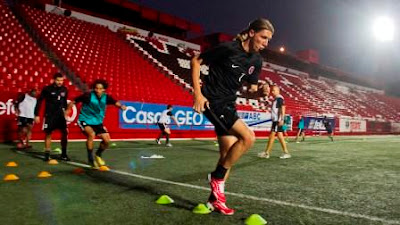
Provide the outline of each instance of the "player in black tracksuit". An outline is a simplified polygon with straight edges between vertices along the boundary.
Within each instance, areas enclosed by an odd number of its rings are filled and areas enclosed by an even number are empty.
[[[37,102],[35,109],[35,122],[39,124],[40,120],[39,113],[42,101],[45,100],[45,112],[43,124],[43,129],[46,135],[45,138],[45,161],[48,161],[49,159],[51,147],[51,135],[54,130],[60,130],[62,135],[61,140],[62,153],[60,159],[63,160],[68,161],[70,160],[67,155],[67,140],[68,134],[67,123],[65,117],[65,111],[67,107],[67,100],[68,92],[67,88],[63,86],[64,78],[62,74],[56,73],[53,78],[54,78],[54,82],[50,85],[43,88]]]
[[[258,19],[250,23],[245,30],[238,35],[237,40],[221,44],[218,46],[197,56],[192,59],[192,74],[194,93],[194,110],[199,113],[203,113],[215,127],[215,131],[218,137],[220,152],[220,158],[215,171],[210,174],[209,178],[212,191],[209,200],[207,204],[211,209],[215,209],[226,215],[230,215],[234,214],[234,210],[229,208],[225,205],[224,185],[229,173],[230,169],[233,165],[253,144],[255,140],[254,132],[238,117],[235,106],[236,97],[236,93],[245,81],[250,84],[249,92],[255,93],[258,88],[258,76],[261,70],[262,64],[262,57],[258,52],[267,47],[269,41],[272,37],[274,30],[273,26],[268,20],[262,19]],[[204,82],[202,87],[200,87],[200,67],[203,63],[209,65],[209,75],[204,76]],[[269,93],[269,88],[267,85],[263,88],[264,94]]]
[[[322,123],[323,123],[325,127],[329,138],[330,138],[332,142],[334,141],[333,138],[333,128],[331,122],[327,119],[326,115],[323,119]]]

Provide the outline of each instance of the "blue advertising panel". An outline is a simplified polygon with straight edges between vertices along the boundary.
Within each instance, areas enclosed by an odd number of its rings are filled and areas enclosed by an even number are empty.
[[[128,129],[158,129],[157,123],[163,111],[166,110],[167,105],[163,104],[156,104],[137,102],[132,102],[122,101],[120,102],[128,107],[125,111],[120,110],[119,115],[119,123],[121,128]],[[181,125],[179,127],[168,117],[168,123],[172,129],[187,130],[197,130],[213,129],[213,126],[211,124],[203,114],[199,114],[193,111],[192,107],[178,106],[174,106],[172,112],[177,121]]]
[[[326,129],[323,123],[323,117],[304,117],[304,124],[305,124],[304,128],[309,130],[320,131],[325,131]],[[327,119],[330,123],[333,129],[335,128],[335,119],[333,118],[327,118]]]
[[[157,123],[163,111],[166,110],[167,104],[158,104],[122,101],[120,102],[128,107],[125,111],[119,110],[119,126],[124,129],[158,129]],[[169,117],[167,122],[172,129],[179,130],[211,130],[215,128],[203,114],[199,114],[193,111],[192,107],[184,106],[174,106],[172,112],[173,115],[181,127],[178,127]],[[238,113],[239,117],[243,119],[253,130],[267,131],[271,126],[271,118],[270,113],[251,111],[243,111],[239,110]]]

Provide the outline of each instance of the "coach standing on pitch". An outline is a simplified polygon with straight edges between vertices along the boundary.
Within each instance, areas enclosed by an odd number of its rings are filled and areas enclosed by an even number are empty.
[[[53,77],[53,83],[43,88],[39,98],[38,98],[35,110],[35,122],[39,124],[40,120],[39,113],[42,101],[45,100],[45,112],[43,124],[43,130],[45,133],[45,161],[49,161],[50,157],[51,143],[51,136],[53,131],[58,129],[62,132],[61,141],[62,153],[60,159],[62,160],[69,161],[70,160],[67,154],[67,141],[68,133],[67,124],[64,113],[67,107],[67,100],[68,92],[67,88],[63,85],[64,81],[63,75],[57,72]]]

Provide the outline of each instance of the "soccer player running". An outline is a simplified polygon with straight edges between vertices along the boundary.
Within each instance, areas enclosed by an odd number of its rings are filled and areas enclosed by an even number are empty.
[[[271,23],[265,19],[257,19],[249,24],[247,28],[238,35],[235,41],[220,44],[214,48],[192,58],[192,76],[194,92],[194,110],[199,113],[203,113],[215,127],[216,132],[219,145],[220,157],[216,169],[209,176],[210,185],[212,190],[207,204],[211,210],[216,210],[225,215],[233,215],[235,210],[226,206],[226,200],[224,192],[224,186],[231,168],[239,159],[253,144],[255,140],[255,133],[238,117],[235,106],[236,93],[245,81],[250,84],[249,92],[254,93],[258,91],[258,76],[261,70],[262,64],[262,58],[259,52],[267,47],[269,41],[274,33],[274,29]],[[209,75],[204,76],[202,88],[200,85],[200,67],[203,63],[209,65]],[[269,93],[269,85],[262,86],[264,94]]]
[[[302,142],[305,141],[305,134],[304,125],[305,127],[304,121],[304,117],[302,116],[300,116],[300,119],[298,125],[298,132],[296,136],[295,142],[297,143],[301,143],[298,140],[298,139],[301,135],[302,139]]]
[[[64,81],[64,76],[60,73],[56,73],[53,77],[53,83],[43,88],[43,89],[37,101],[35,109],[35,123],[40,123],[39,111],[40,111],[42,101],[45,100],[45,112],[43,125],[43,129],[45,133],[45,156],[44,160],[48,162],[50,158],[51,142],[51,136],[53,131],[57,130],[61,130],[61,141],[62,153],[60,159],[62,160],[69,161],[70,160],[67,154],[67,141],[68,133],[67,124],[64,113],[67,106],[67,100],[68,92],[67,88],[63,85]]]
[[[36,96],[38,91],[34,88],[29,91],[29,92],[19,95],[15,103],[15,107],[17,118],[18,131],[18,135],[19,141],[17,145],[17,149],[27,149],[33,147],[29,143],[31,136],[31,132],[33,127],[33,123],[35,115],[34,112],[37,101]]]
[[[172,145],[169,141],[169,139],[171,132],[170,128],[168,126],[168,117],[170,117],[178,126],[179,127],[180,126],[176,119],[173,115],[172,112],[173,108],[172,105],[168,105],[166,110],[163,111],[157,123],[161,131],[160,134],[156,140],[156,143],[160,145],[161,143],[160,139],[165,135],[166,137],[166,146],[168,147],[172,147]]]
[[[103,122],[105,115],[107,105],[113,105],[126,111],[126,106],[121,104],[120,102],[116,100],[110,95],[105,93],[105,92],[108,87],[108,83],[103,80],[96,80],[92,86],[92,91],[76,97],[73,101],[68,104],[68,109],[65,111],[67,116],[75,103],[82,103],[82,105],[78,119],[78,124],[87,138],[86,144],[89,164],[95,169],[106,164],[102,157],[102,153],[108,148],[110,140],[110,136],[107,130],[103,125]],[[102,140],[94,156],[93,157],[94,139],[96,135]]]
[[[282,129],[286,144],[287,142],[288,144],[289,138],[289,136],[287,132],[288,126],[288,125],[290,122],[290,118],[289,116],[285,116],[284,118],[284,122],[282,126]]]
[[[333,130],[331,122],[328,120],[326,116],[324,116],[323,121],[322,121],[326,129],[328,136],[332,142],[334,141],[333,138]]]
[[[283,134],[283,128],[285,113],[285,105],[283,96],[280,95],[280,91],[279,87],[275,85],[271,87],[271,93],[274,98],[271,111],[272,123],[271,131],[266,149],[265,151],[259,153],[257,157],[264,158],[270,158],[270,156],[274,142],[276,134],[281,145],[284,154],[279,157],[282,159],[286,159],[291,158],[291,155],[289,154]]]

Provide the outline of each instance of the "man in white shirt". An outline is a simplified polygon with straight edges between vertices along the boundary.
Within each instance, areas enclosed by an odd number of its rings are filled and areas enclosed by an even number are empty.
[[[169,139],[171,132],[170,128],[168,126],[169,120],[168,122],[169,116],[179,127],[179,125],[172,113],[172,109],[173,109],[172,105],[168,105],[166,110],[163,111],[157,123],[161,131],[160,135],[159,136],[156,140],[156,143],[160,145],[161,143],[160,139],[165,135],[166,137],[166,146],[168,147],[172,147],[172,145],[173,144],[169,143]]]
[[[280,90],[278,86],[272,86],[271,93],[275,99],[274,99],[271,110],[272,127],[267,146],[266,151],[258,153],[258,157],[263,158],[269,158],[271,153],[276,133],[281,146],[282,146],[283,154],[280,158],[285,159],[291,158],[291,155],[289,154],[283,134],[283,129],[285,113],[285,105],[283,96],[280,95]]]
[[[34,120],[34,112],[37,101],[36,97],[37,93],[37,89],[31,89],[30,91],[24,94],[19,95],[15,103],[15,109],[17,117],[18,133],[18,139],[17,148],[20,149],[31,148],[31,145],[29,145],[30,138]]]

